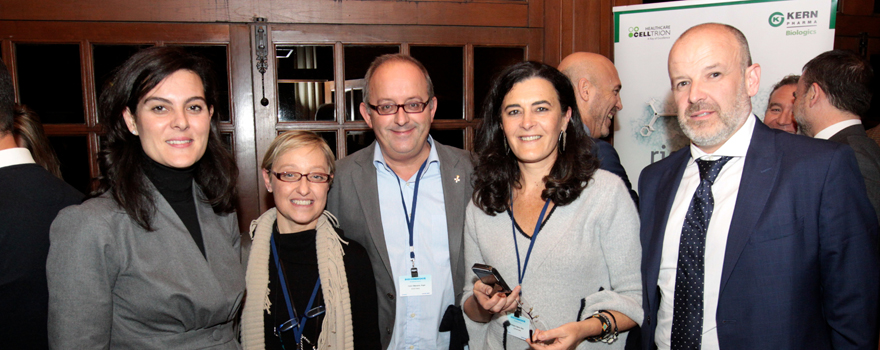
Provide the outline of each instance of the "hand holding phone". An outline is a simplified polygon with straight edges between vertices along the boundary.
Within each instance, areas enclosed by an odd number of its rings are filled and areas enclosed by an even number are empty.
[[[487,285],[494,286],[497,292],[507,294],[511,293],[511,289],[505,282],[498,271],[491,266],[483,264],[475,263],[472,268],[473,272],[477,275],[481,282]]]
[[[497,270],[488,265],[480,264],[475,264],[473,270],[480,280],[474,283],[474,298],[481,308],[492,314],[502,313],[514,310],[518,303],[520,286],[511,289],[503,280]]]

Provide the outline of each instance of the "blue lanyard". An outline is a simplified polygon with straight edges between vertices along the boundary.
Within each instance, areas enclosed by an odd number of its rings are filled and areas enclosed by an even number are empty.
[[[412,277],[417,277],[418,273],[414,263],[415,258],[414,247],[414,228],[419,186],[422,174],[428,162],[427,158],[420,167],[417,173],[415,181],[413,198],[412,201],[412,207],[408,216],[406,216],[407,210],[401,186],[399,180],[398,183],[402,203],[408,230],[409,238],[410,256],[413,268],[411,269]]]
[[[274,260],[285,300],[288,313],[291,319],[296,320],[298,317],[293,309],[283,271],[280,263],[273,234],[270,239],[270,243]],[[318,278],[306,308],[306,314],[302,317],[300,322],[293,329],[295,338],[297,343],[301,342],[301,338],[305,324],[308,318],[308,311],[312,309],[313,304],[321,284],[320,278]]]
[[[515,220],[513,214],[513,204],[512,193],[511,196],[511,204],[509,212],[512,225],[513,237],[517,259],[518,279],[519,284],[521,285],[524,277],[529,259],[541,226],[550,203],[550,198],[546,200],[537,222],[531,238],[530,243],[524,263],[521,270],[520,267],[520,255],[518,249]]]

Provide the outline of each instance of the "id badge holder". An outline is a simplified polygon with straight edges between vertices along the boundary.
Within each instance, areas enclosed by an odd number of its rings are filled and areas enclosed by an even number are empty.
[[[399,284],[400,288],[399,295],[404,297],[413,296],[423,296],[432,294],[432,282],[431,275],[422,275],[415,277],[399,276]]]
[[[525,341],[530,338],[532,328],[531,327],[529,318],[521,312],[520,308],[518,307],[516,312],[510,313],[506,316],[509,324],[507,330],[509,335]]]

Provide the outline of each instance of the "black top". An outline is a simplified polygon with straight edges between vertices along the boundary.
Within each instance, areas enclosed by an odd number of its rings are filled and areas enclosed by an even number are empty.
[[[375,282],[369,258],[365,249],[354,241],[348,240],[349,245],[342,244],[344,254],[343,261],[346,272],[351,302],[354,349],[380,349],[379,329],[375,321],[378,314],[378,309],[375,290]],[[278,234],[277,222],[273,228],[273,234],[290,296],[297,314],[302,317],[319,275],[316,248],[316,230],[313,229],[289,234]],[[270,294],[270,314],[264,313],[265,349],[282,349],[280,340],[274,334],[274,328],[290,319],[276,269],[273,257],[270,250],[269,266]],[[316,347],[324,315],[307,320],[303,333],[305,349]],[[291,330],[282,335],[286,349],[295,349],[296,342]],[[313,307],[324,305],[322,289],[319,289]],[[338,235],[343,236],[342,230],[337,229]]]
[[[85,196],[35,163],[0,167],[0,343],[0,349],[48,349],[47,334],[48,292],[46,274],[46,262],[49,249],[49,236],[50,226],[60,210],[68,206],[81,203]]]
[[[205,256],[205,250],[192,189],[194,175],[195,165],[182,169],[168,167],[158,163],[146,156],[147,163],[144,169],[147,177],[149,179],[170,205],[186,227],[203,256]]]

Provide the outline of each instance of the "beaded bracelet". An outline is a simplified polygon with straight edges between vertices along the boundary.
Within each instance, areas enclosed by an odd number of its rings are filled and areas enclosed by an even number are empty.
[[[617,340],[618,336],[618,330],[616,324],[616,319],[614,319],[613,330],[612,329],[612,322],[604,313],[610,314],[613,319],[615,317],[605,310],[600,310],[593,313],[589,318],[596,318],[600,320],[602,327],[602,331],[599,335],[587,337],[586,340],[590,342],[604,342],[610,344]]]

